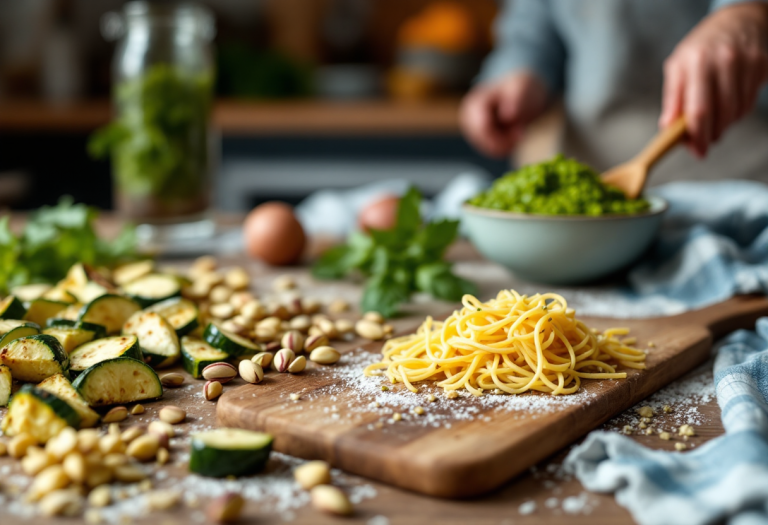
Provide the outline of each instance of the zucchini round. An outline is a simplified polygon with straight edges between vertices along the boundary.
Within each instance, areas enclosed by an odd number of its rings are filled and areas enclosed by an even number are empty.
[[[237,356],[256,353],[262,350],[260,345],[236,334],[225,330],[217,322],[212,322],[207,325],[202,338],[213,347],[223,351],[232,356]]]
[[[75,328],[91,332],[93,332],[95,339],[106,337],[106,326],[88,322],[58,318],[52,318],[47,321],[46,326],[49,328]]]
[[[118,267],[113,270],[112,275],[113,281],[118,285],[122,286],[138,279],[152,273],[155,268],[155,263],[151,260],[142,260],[136,262],[125,264]]]
[[[157,398],[162,396],[163,390],[160,380],[152,368],[144,362],[128,357],[119,357],[97,363],[86,370],[75,379],[73,385],[91,407],[129,403]]]
[[[0,319],[23,319],[26,313],[26,309],[21,301],[17,297],[10,295],[0,301]]]
[[[145,362],[154,368],[160,368],[169,366],[177,361],[180,355],[180,348],[178,336],[172,326],[159,313],[144,311],[139,311],[129,318],[123,326],[123,333],[137,336]]]
[[[39,334],[40,332],[40,326],[34,323],[20,320],[0,320],[0,349],[2,348],[12,341],[21,337]]]
[[[6,415],[2,422],[2,431],[10,436],[28,433],[40,443],[45,443],[52,437],[56,436],[64,428],[68,426],[78,428],[80,424],[80,416],[68,403],[51,393],[31,385],[24,385],[12,398]]]
[[[30,301],[24,317],[24,320],[36,323],[41,326],[45,326],[48,320],[54,317],[67,308],[69,304],[64,302],[41,298]]]
[[[80,428],[89,428],[95,426],[98,422],[100,418],[99,414],[90,408],[86,401],[72,385],[70,381],[62,374],[56,374],[46,379],[37,385],[37,388],[51,393],[66,402],[77,412],[80,417]]]
[[[12,379],[11,370],[5,365],[0,364],[0,407],[7,406],[11,393],[12,387]]]
[[[269,434],[239,429],[224,428],[193,435],[191,439],[191,449],[189,463],[189,471],[211,477],[242,476],[253,474],[263,470],[272,448],[273,436]]]
[[[166,319],[175,330],[178,336],[181,337],[188,334],[198,326],[198,309],[194,302],[187,299],[179,298],[171,298],[148,307],[145,311],[156,312]]]
[[[207,366],[214,363],[228,360],[231,356],[225,352],[214,348],[204,341],[187,336],[181,338],[181,352],[184,369],[195,378],[202,378],[202,370]]]
[[[32,284],[17,286],[10,290],[11,294],[24,302],[30,302],[43,296],[53,288],[50,284],[40,283]]]
[[[143,356],[139,341],[137,337],[133,335],[124,335],[103,338],[92,341],[76,348],[70,355],[70,370],[74,373],[80,373],[100,362],[124,356],[143,361]]]
[[[181,292],[181,285],[178,279],[174,275],[156,273],[147,275],[126,284],[122,288],[123,292],[145,308],[154,304],[171,298],[180,296]]]
[[[0,350],[0,363],[4,364],[10,368],[14,379],[36,383],[58,373],[67,374],[69,366],[69,357],[57,339],[51,335],[45,334],[38,334],[15,339]]]
[[[107,294],[95,299],[82,308],[78,320],[103,325],[106,329],[108,334],[114,334],[119,333],[123,325],[131,315],[140,310],[142,308],[136,302],[128,298],[122,296]]]

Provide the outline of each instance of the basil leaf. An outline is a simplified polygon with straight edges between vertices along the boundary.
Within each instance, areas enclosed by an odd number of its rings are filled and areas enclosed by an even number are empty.
[[[477,287],[472,283],[462,278],[455,275],[452,271],[450,264],[442,262],[423,265],[419,267],[416,272],[416,285],[419,290],[431,294],[433,297],[449,301],[458,301],[466,294],[477,294]]]
[[[407,285],[388,275],[380,275],[370,278],[366,284],[363,295],[361,307],[364,312],[375,311],[380,313],[385,317],[391,317],[396,314],[401,304],[408,301],[410,297],[410,291]]]

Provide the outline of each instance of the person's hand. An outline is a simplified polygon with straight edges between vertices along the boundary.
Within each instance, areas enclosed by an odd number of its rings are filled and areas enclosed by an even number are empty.
[[[663,110],[658,123],[663,129],[682,113],[686,117],[689,148],[698,156],[703,157],[712,143],[718,140],[725,130],[754,107],[760,88],[768,79],[768,5],[760,2],[745,2],[720,9],[702,20],[678,45],[664,64]]]
[[[546,87],[538,77],[529,72],[516,72],[492,83],[479,85],[467,94],[461,104],[460,119],[462,129],[467,140],[479,150],[489,156],[500,157],[508,155],[519,141],[527,124],[542,114],[547,106],[548,96]]]

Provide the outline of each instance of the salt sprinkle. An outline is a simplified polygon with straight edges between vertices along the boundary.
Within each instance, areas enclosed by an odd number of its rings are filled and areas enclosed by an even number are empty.
[[[523,503],[519,506],[518,511],[521,515],[529,515],[535,512],[537,506],[535,501],[531,500]]]

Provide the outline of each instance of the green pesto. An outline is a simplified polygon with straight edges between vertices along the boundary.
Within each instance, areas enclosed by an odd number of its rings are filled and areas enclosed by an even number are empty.
[[[635,214],[649,210],[649,202],[644,199],[629,199],[618,189],[604,184],[597,173],[589,167],[574,160],[558,155],[549,161],[526,166],[497,180],[490,189],[470,199],[469,204],[483,208],[498,210],[546,215],[579,215],[598,216],[608,214]]]

